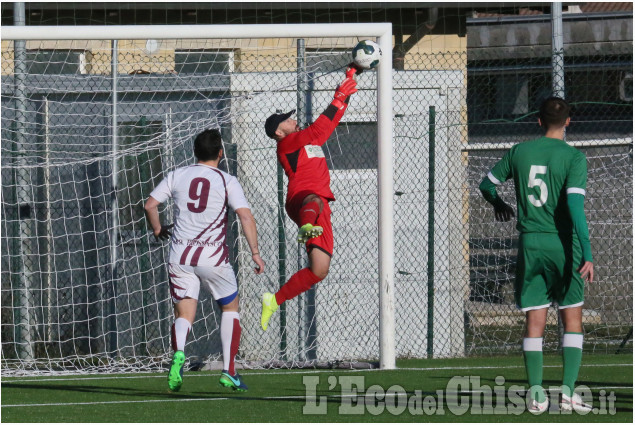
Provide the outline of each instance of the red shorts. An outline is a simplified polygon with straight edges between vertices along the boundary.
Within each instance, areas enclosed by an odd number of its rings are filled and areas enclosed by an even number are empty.
[[[323,227],[323,232],[321,236],[310,239],[306,242],[306,246],[307,254],[311,249],[316,248],[326,253],[331,257],[333,256],[334,243],[331,220],[331,211],[329,206],[329,202],[326,198],[320,197],[324,206],[317,219],[316,225]],[[285,208],[289,217],[299,226],[301,226],[299,214],[301,208],[304,200],[311,192],[299,193],[291,199],[286,201]]]

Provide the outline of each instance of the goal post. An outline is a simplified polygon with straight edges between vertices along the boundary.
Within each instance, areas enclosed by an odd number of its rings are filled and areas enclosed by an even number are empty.
[[[375,38],[383,51],[383,58],[376,72],[377,148],[377,220],[378,232],[377,247],[378,253],[379,353],[380,367],[384,369],[395,369],[396,351],[394,277],[395,271],[393,229],[393,143],[392,48],[392,23],[356,23],[352,24],[297,24],[275,25],[211,25],[181,26],[148,25],[130,26],[27,26],[2,27],[1,32],[3,41],[18,40],[38,40],[44,42],[62,40],[112,40],[111,87],[103,87],[96,83],[97,91],[103,90],[106,96],[111,89],[111,122],[103,124],[112,126],[112,150],[107,154],[112,160],[111,177],[114,191],[127,183],[116,178],[121,174],[117,164],[126,152],[118,151],[122,145],[121,136],[126,130],[118,128],[118,114],[125,116],[127,112],[117,104],[126,89],[125,81],[118,81],[116,40],[177,40],[197,39],[320,38],[355,37]],[[117,252],[121,247],[117,217],[117,199],[112,199],[113,214],[111,234],[113,248],[110,254],[114,276],[120,257]],[[111,316],[118,313],[113,307],[112,312],[102,311],[101,337],[117,344],[118,333],[107,325],[109,318],[116,323],[119,318]],[[88,183],[95,172],[91,159],[87,158],[82,164]],[[151,252],[147,253],[141,252],[135,247],[141,260],[147,256],[150,263],[156,260]],[[37,327],[23,322],[28,319],[22,318],[21,326],[37,333]],[[110,355],[121,356],[121,350],[118,346]],[[100,293],[106,294],[108,289],[100,286]],[[140,151],[136,148],[131,150],[133,154]],[[115,297],[115,293],[109,293],[109,297]],[[70,92],[75,87],[66,87]],[[20,72],[16,66],[14,73]],[[184,122],[185,127],[192,125]],[[116,300],[112,299],[114,307]]]

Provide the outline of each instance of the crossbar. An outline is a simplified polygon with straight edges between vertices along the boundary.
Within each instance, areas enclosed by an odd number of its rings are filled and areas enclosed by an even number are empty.
[[[121,25],[105,26],[5,26],[0,29],[2,39],[9,40],[93,40],[114,39],[125,40],[148,39],[190,39],[223,38],[243,39],[250,38],[350,37],[380,37],[388,32],[392,34],[392,23],[352,23],[350,24],[258,24],[236,25],[145,25],[125,26]]]

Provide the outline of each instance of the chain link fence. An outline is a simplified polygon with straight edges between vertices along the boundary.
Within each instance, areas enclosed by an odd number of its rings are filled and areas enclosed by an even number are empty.
[[[264,334],[259,327],[261,293],[274,290],[306,263],[306,254],[295,242],[296,228],[283,211],[286,182],[276,161],[274,143],[264,135],[263,122],[272,112],[298,109],[298,122],[309,124],[329,104],[356,39],[306,39],[300,51],[298,40],[159,40],[157,44],[118,40],[114,62],[111,41],[29,42],[22,53],[15,43],[2,42],[2,366],[7,373],[70,370],[97,371],[159,369],[170,355],[170,327],[173,319],[166,274],[167,246],[150,237],[142,206],[154,186],[172,169],[193,163],[192,140],[197,133],[209,127],[221,128],[227,159],[220,166],[239,178],[257,220],[260,249],[268,268],[263,276],[254,276],[248,248],[232,215],[228,241],[239,284],[243,333],[240,356],[246,366],[273,367],[334,365],[377,360],[379,351],[378,221],[376,75],[368,71],[358,77],[359,88],[338,128],[324,147],[336,200],[332,204],[335,251],[329,276],[310,291],[285,304]],[[535,111],[541,100],[552,93],[550,57],[501,59],[499,53],[468,51],[406,54],[403,69],[393,73],[396,344],[398,358],[455,357],[519,352],[524,319],[512,303],[517,236],[513,223],[495,223],[492,210],[477,191],[480,181],[510,145],[541,135]],[[586,209],[598,281],[586,287],[584,311],[585,349],[595,352],[632,351],[632,151],[632,99],[620,101],[620,82],[633,70],[631,53],[564,56],[567,96],[575,108],[567,139],[587,154],[589,175]],[[209,295],[202,293],[198,315],[185,349],[193,368],[220,358],[219,311]],[[555,309],[549,315],[546,350],[559,347]],[[511,203],[515,200],[511,182],[501,188],[502,197]],[[166,204],[161,216],[170,221],[171,207]]]
[[[544,17],[506,17],[495,19],[468,19],[467,79],[468,129],[468,162],[470,209],[470,298],[467,317],[473,334],[468,350],[474,353],[497,353],[500,349],[518,351],[518,338],[522,334],[524,318],[510,307],[513,303],[513,282],[518,238],[513,224],[494,223],[487,204],[481,199],[478,187],[481,178],[511,145],[540,136],[542,131],[537,124],[537,111],[542,100],[552,94],[554,77],[564,81],[564,95],[572,107],[571,125],[566,129],[566,140],[587,155],[588,181],[585,207],[594,257],[596,281],[586,286],[583,319],[585,334],[585,349],[596,352],[613,352],[632,349],[632,78],[633,57],[629,45],[632,38],[632,17],[622,19],[616,15],[585,18],[567,15],[563,23],[564,51],[551,51],[551,27],[548,15]],[[558,349],[561,335],[556,310],[550,308],[545,343],[545,349]],[[631,29],[622,33],[623,37],[597,37],[598,32],[619,24]],[[504,199],[516,202],[512,183],[501,187]],[[559,53],[564,59],[564,68],[553,68],[551,58]],[[508,43],[500,42],[504,33]]]

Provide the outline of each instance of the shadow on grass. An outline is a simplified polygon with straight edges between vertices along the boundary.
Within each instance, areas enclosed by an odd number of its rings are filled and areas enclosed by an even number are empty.
[[[67,391],[85,393],[98,393],[131,397],[154,397],[177,398],[208,398],[211,396],[216,396],[224,398],[232,394],[220,389],[217,391],[206,391],[205,396],[190,392],[186,393],[177,393],[166,390],[149,391],[145,390],[140,390],[130,387],[112,386],[78,385],[32,384],[24,384],[12,382],[13,383],[2,383],[2,389],[18,389],[52,391],[58,391],[63,392]]]

